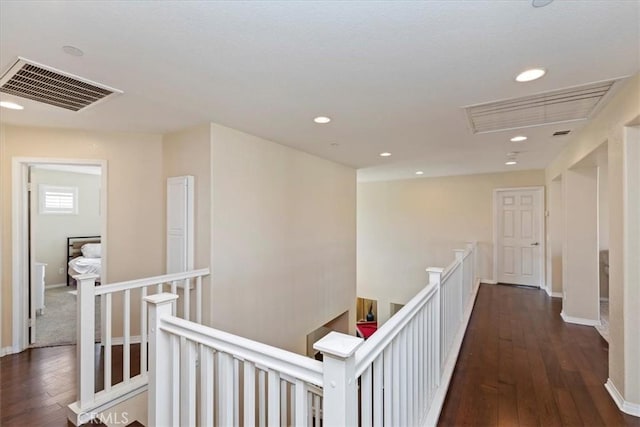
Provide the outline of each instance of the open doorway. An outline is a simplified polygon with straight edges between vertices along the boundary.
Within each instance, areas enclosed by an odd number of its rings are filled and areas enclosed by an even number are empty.
[[[40,164],[29,167],[30,188],[29,219],[29,229],[31,277],[31,304],[35,306],[35,327],[30,330],[30,343],[36,347],[71,344],[76,342],[76,283],[72,275],[93,273],[101,276],[101,208],[100,203],[101,167],[51,164]],[[97,303],[96,327],[99,332],[100,308]]]
[[[72,282],[67,280],[69,253],[67,237],[73,237],[78,233],[99,236],[101,241],[99,247],[94,247],[94,256],[100,256],[102,279],[105,283],[106,259],[106,232],[107,192],[106,161],[97,160],[14,158],[12,164],[12,190],[13,270],[13,338],[16,351],[21,351],[30,345],[43,346],[73,343],[76,339],[76,305]],[[84,214],[91,214],[91,219],[84,218]]]

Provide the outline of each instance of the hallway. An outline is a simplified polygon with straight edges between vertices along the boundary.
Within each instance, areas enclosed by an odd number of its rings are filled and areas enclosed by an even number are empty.
[[[544,291],[520,287],[483,285],[480,289],[438,424],[444,426],[477,425],[485,426],[574,425],[597,426],[603,425],[620,426],[640,426],[640,419],[621,413],[603,386],[607,379],[608,345],[593,327],[565,324],[560,317],[562,300],[548,297]]]

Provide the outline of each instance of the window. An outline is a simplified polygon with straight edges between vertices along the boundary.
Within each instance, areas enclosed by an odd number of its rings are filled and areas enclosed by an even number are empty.
[[[67,214],[78,215],[78,210],[77,202],[78,194],[78,187],[64,187],[44,185],[40,184],[39,187],[39,208],[40,214]]]

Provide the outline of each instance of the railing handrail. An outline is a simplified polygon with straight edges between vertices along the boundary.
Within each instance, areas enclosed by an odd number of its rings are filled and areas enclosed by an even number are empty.
[[[437,289],[436,285],[430,283],[414,296],[411,300],[386,322],[369,338],[368,338],[356,352],[355,358],[356,372],[356,376],[360,376],[374,360],[378,357],[403,329],[415,315],[436,293]]]
[[[258,368],[274,370],[289,376],[320,387],[323,387],[323,377],[322,362],[282,349],[189,321],[172,316],[161,318],[160,328],[165,331],[178,336],[184,337],[191,341],[199,343],[216,350],[232,355],[236,358],[254,363]]]
[[[206,268],[185,272],[175,273],[134,280],[119,282],[95,287],[95,295],[101,295],[139,288],[188,279],[194,278],[202,276],[206,276],[210,274],[210,268]]]

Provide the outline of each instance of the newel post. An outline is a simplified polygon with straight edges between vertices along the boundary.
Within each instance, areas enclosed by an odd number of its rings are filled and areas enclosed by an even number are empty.
[[[171,338],[169,334],[161,330],[159,326],[162,318],[172,316],[172,304],[179,296],[168,293],[161,293],[148,296],[144,298],[149,310],[148,320],[149,328],[149,359],[148,402],[148,421],[150,426],[166,425],[171,422],[172,418],[171,382],[172,378],[171,371],[171,358],[167,355],[171,354]]]
[[[77,284],[77,314],[76,318],[77,324],[76,335],[77,345],[76,350],[77,354],[78,394],[77,398],[81,409],[86,408],[93,401],[95,390],[94,386],[95,382],[95,288],[95,281],[100,276],[93,274],[85,274],[73,276]]]
[[[353,427],[357,426],[358,401],[357,396],[357,383],[355,373],[355,351],[365,341],[360,338],[336,332],[331,332],[314,344],[313,348],[323,354],[323,426],[338,426]]]
[[[436,289],[436,302],[435,315],[436,331],[438,331],[438,336],[435,343],[435,353],[436,365],[438,374],[436,380],[436,384],[440,385],[441,369],[441,351],[443,338],[442,321],[441,322],[442,315],[441,304],[442,306],[441,285],[442,274],[444,270],[443,268],[434,267],[430,267],[426,269],[429,276],[429,285],[435,285]]]

